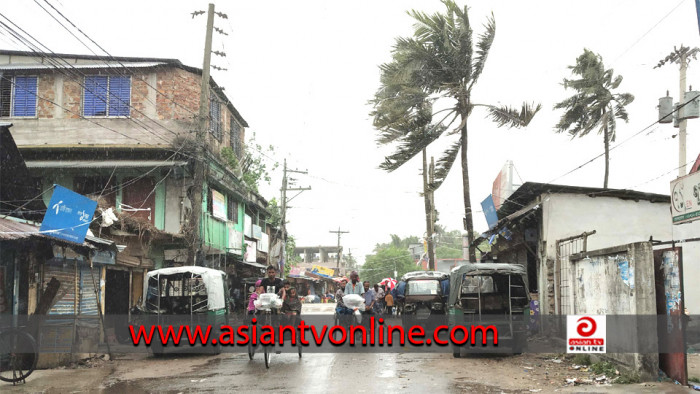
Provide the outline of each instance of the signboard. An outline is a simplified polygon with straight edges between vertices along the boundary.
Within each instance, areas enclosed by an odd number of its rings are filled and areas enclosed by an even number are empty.
[[[253,237],[252,228],[252,219],[249,215],[245,215],[244,218],[244,235],[252,238]]]
[[[567,334],[567,353],[606,353],[606,315],[567,315],[567,324],[566,328]]]
[[[252,229],[253,234],[252,237],[259,240],[262,238],[262,231],[261,226],[253,224]]]
[[[252,241],[246,240],[245,243],[246,244],[246,248],[244,258],[246,262],[256,262],[257,256],[257,245],[256,247],[257,242],[256,241]]]
[[[509,159],[504,165],[493,183],[492,190],[492,199],[496,210],[500,209],[501,206],[510,195],[513,194],[513,163]]]
[[[498,218],[492,195],[489,195],[486,199],[481,202],[482,209],[486,218],[487,223],[489,227],[489,229],[493,229],[496,225],[498,221]]]
[[[319,275],[329,277],[333,277],[334,273],[334,270],[330,268],[325,267],[316,265],[315,264],[312,268],[311,272],[316,274]]]
[[[671,191],[671,206],[672,220],[673,224],[679,224],[689,222],[696,220],[700,217],[700,192],[695,191],[700,187],[700,172],[696,172],[674,180],[670,182]]]
[[[215,218],[223,220],[227,220],[227,214],[226,203],[224,195],[215,190],[212,189],[212,214]]]
[[[85,197],[59,185],[55,185],[53,193],[43,220],[40,229],[43,234],[52,237],[81,244],[83,243],[90,223],[93,218],[94,212],[97,206],[97,202]]]
[[[243,241],[243,236],[242,232],[235,230],[235,224],[229,222],[227,226],[228,228],[228,250],[240,253],[242,249]]]
[[[297,267],[293,267],[290,269],[289,276],[292,276],[297,277],[301,276],[305,276],[305,272],[306,270],[305,268]]]
[[[258,243],[258,250],[259,250],[263,252],[268,253],[269,249],[269,236],[265,233],[262,234],[262,238]]]

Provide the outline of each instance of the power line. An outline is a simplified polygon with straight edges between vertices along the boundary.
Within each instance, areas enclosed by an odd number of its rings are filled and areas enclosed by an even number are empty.
[[[88,35],[84,32],[62,13],[46,0],[44,0],[47,4],[76,29],[113,60],[118,62],[122,67],[133,73],[133,71],[127,67],[120,61],[113,56]],[[157,93],[161,95],[177,106],[179,106],[197,117],[198,114],[186,107],[178,103],[154,87],[144,80],[143,82]],[[37,0],[34,2],[55,19],[55,20],[75,37],[76,36],[72,33],[46,9],[39,4]],[[97,56],[95,52],[80,40],[76,37],[84,46]]]

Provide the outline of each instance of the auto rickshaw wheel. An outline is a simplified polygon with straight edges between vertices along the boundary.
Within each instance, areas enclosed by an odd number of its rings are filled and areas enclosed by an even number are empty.
[[[150,347],[152,355],[156,358],[160,358],[164,356],[164,348],[162,344],[159,341],[153,340]]]
[[[453,346],[453,358],[461,358],[461,347],[457,346]]]

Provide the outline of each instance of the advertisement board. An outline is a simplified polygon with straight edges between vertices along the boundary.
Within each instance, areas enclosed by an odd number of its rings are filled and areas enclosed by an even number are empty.
[[[44,235],[69,241],[81,244],[83,243],[90,224],[97,206],[97,202],[59,185],[55,185],[54,190],[43,220],[41,224],[40,230]]]
[[[225,198],[223,194],[217,191],[212,189],[212,214],[215,218],[223,220],[227,220],[227,214],[226,203]]]
[[[671,195],[671,212],[673,224],[679,224],[689,222],[696,220],[700,217],[700,172],[696,172],[674,180],[670,182]]]

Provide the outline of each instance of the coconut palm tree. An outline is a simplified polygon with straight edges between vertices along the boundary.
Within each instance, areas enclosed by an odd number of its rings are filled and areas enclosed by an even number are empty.
[[[484,33],[479,36],[475,47],[467,7],[460,8],[453,0],[442,0],[447,12],[430,15],[413,10],[409,13],[416,21],[413,37],[398,38],[392,52],[392,62],[381,66],[382,76],[379,89],[372,102],[375,106],[375,125],[380,131],[379,143],[399,143],[396,153],[386,157],[380,168],[390,171],[400,167],[442,135],[452,141],[438,161],[435,172],[435,180],[430,187],[434,190],[443,182],[459,155],[461,160],[465,217],[465,229],[468,233],[470,261],[476,262],[473,225],[468,166],[468,138],[467,119],[475,107],[485,107],[488,115],[498,126],[519,127],[526,126],[541,107],[525,102],[520,109],[509,107],[475,103],[470,95],[484,68],[495,34],[495,21],[492,15],[487,20]],[[396,125],[407,126],[429,111],[431,115],[423,130],[418,131],[405,127],[391,127]],[[433,111],[433,103],[441,99],[447,99],[452,103],[438,111]],[[404,104],[395,106],[381,106],[385,101],[398,101]],[[432,120],[437,114],[439,120],[431,124]]]
[[[620,75],[614,77],[612,68],[605,70],[601,56],[585,48],[583,53],[576,60],[576,65],[568,67],[578,79],[564,79],[563,86],[575,90],[574,95],[556,104],[553,109],[564,109],[565,111],[555,128],[557,133],[567,132],[572,138],[585,136],[594,129],[598,129],[599,134],[603,133],[605,156],[605,163],[604,188],[608,188],[609,166],[609,143],[615,141],[616,135],[616,118],[628,122],[628,113],[624,107],[634,101],[634,95],[627,93],[613,93],[619,86],[623,79]]]

